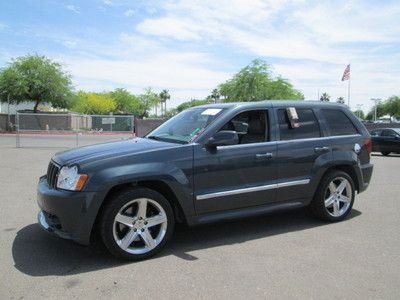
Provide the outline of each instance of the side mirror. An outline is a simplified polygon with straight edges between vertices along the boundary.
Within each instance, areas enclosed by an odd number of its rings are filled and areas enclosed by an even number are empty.
[[[216,133],[215,133],[213,137],[210,138],[206,144],[206,146],[210,148],[214,148],[218,146],[221,146],[234,145],[239,143],[239,139],[238,135],[236,131],[220,131]]]

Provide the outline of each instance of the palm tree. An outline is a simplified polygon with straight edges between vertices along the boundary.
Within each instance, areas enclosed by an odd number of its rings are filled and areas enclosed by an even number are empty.
[[[345,100],[344,97],[338,97],[336,101],[337,103],[341,104],[345,104]]]
[[[170,99],[170,95],[168,90],[167,89],[163,89],[159,96],[161,101],[161,114],[163,117],[166,113],[166,101]]]
[[[221,95],[220,94],[219,90],[215,88],[214,90],[213,88],[211,95],[209,97],[214,101],[212,102],[217,103],[219,100]]]
[[[324,92],[321,96],[320,99],[320,101],[326,101],[326,102],[330,101],[330,97],[329,94],[328,94]]]

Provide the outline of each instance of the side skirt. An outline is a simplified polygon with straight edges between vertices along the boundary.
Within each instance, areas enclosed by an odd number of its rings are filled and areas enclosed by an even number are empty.
[[[262,215],[279,211],[298,208],[306,206],[310,203],[310,199],[296,199],[295,201],[279,202],[263,205],[231,210],[214,212],[190,217],[187,220],[189,226],[193,226],[221,221],[231,220],[250,217],[255,216]]]

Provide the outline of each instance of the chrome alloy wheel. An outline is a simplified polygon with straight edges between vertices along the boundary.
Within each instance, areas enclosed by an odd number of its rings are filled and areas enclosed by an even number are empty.
[[[329,214],[334,217],[339,217],[346,213],[351,205],[352,199],[352,187],[350,183],[346,178],[342,177],[335,177],[329,184],[326,190],[324,200],[326,209]]]
[[[160,244],[166,233],[168,224],[166,213],[159,203],[153,200],[145,198],[139,198],[129,202],[123,206],[115,216],[113,226],[113,232],[114,240],[122,250],[132,254],[143,254],[152,250]]]

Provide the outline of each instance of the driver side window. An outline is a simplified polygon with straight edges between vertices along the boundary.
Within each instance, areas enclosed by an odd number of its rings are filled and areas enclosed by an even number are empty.
[[[268,123],[266,110],[252,110],[250,111],[243,112],[237,115],[225,124],[219,131],[226,130],[236,131],[239,137],[239,144],[245,144],[265,142],[268,137],[266,127]]]

